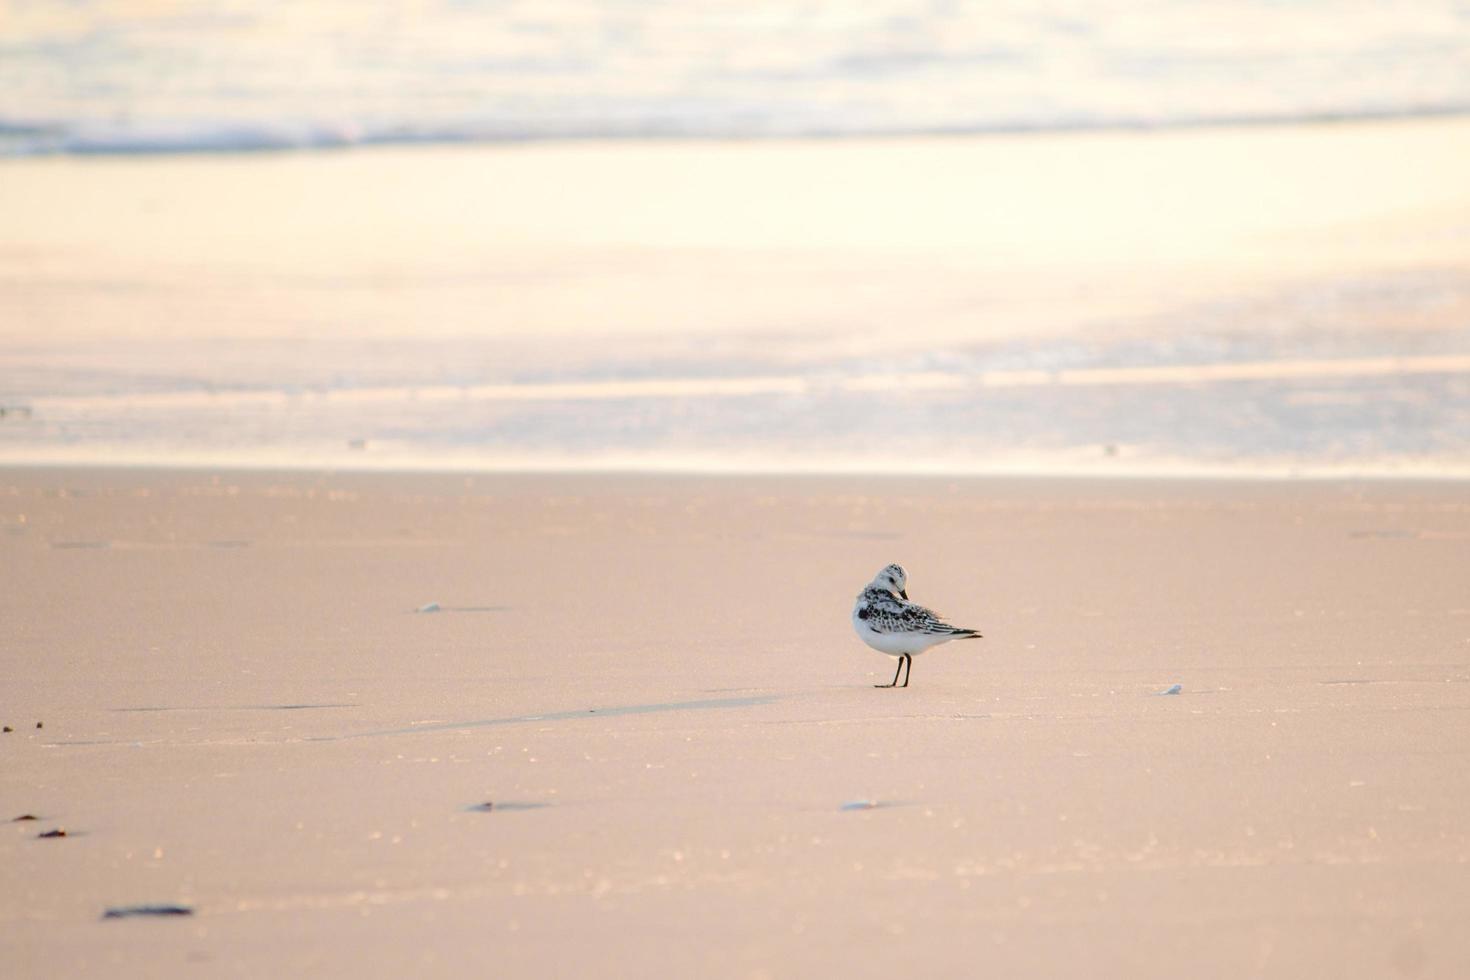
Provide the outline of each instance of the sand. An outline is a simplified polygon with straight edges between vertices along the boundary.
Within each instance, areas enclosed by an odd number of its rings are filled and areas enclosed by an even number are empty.
[[[632,976],[1463,977],[1470,968],[1470,593],[1470,496],[1464,483],[1400,483],[503,476],[11,469],[0,472],[0,722],[0,817],[40,816],[0,827],[0,958],[7,976]],[[858,643],[847,622],[853,595],[880,564],[906,562],[912,595],[987,636],[918,657],[908,690],[876,690],[893,666]],[[111,906],[186,904],[189,918],[102,920]]]

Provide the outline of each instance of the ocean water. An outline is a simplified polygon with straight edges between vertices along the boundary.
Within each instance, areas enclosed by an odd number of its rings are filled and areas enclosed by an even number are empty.
[[[1470,2],[1357,3],[1349,0],[873,2],[346,0],[0,0],[0,447],[0,461],[340,466],[1135,473],[1139,472],[1470,474],[1470,224],[1461,139],[1428,133],[1412,118],[1470,113]],[[978,139],[888,140],[911,134],[978,134]],[[361,144],[495,142],[430,149]],[[1277,124],[1375,119],[1377,127]]]
[[[1367,4],[1356,0],[1238,0],[1204,4],[1181,0],[871,0],[864,2],[677,0],[316,0],[283,4],[276,0],[0,0],[0,152],[15,154],[314,147],[379,142],[669,136],[743,137],[1169,126],[1228,121],[1273,121],[1470,111],[1470,3],[1443,0]]]

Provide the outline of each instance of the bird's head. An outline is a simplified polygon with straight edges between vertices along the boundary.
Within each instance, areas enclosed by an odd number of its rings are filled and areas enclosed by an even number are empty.
[[[878,572],[870,584],[870,587],[884,590],[893,593],[906,601],[908,597],[906,591],[907,576],[905,570],[897,562],[888,565]]]

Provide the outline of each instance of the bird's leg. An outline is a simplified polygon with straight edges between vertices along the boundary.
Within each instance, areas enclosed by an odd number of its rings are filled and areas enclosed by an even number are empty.
[[[898,664],[898,670],[896,670],[894,680],[890,684],[884,685],[873,685],[878,688],[891,688],[897,686],[899,670],[900,672],[902,669],[904,660],[904,656],[900,656]]]
[[[911,673],[912,661],[912,655],[905,655],[904,659],[907,665],[905,672],[903,686],[905,689],[909,683],[909,677]]]

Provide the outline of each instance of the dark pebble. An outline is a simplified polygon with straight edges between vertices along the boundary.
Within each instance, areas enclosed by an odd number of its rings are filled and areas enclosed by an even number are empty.
[[[65,830],[59,828],[37,834],[38,838],[44,839],[49,838],[63,838],[68,836]]]
[[[175,916],[190,916],[194,914],[194,910],[190,907],[177,905],[138,905],[107,908],[103,916],[104,919],[148,916],[166,917]]]
[[[32,814],[23,814],[13,818],[12,822],[36,821],[40,818]]]
[[[3,727],[3,732],[8,733],[13,732],[13,728],[7,725]]]
[[[36,724],[36,729],[42,729],[43,727],[43,723],[38,721]]]

